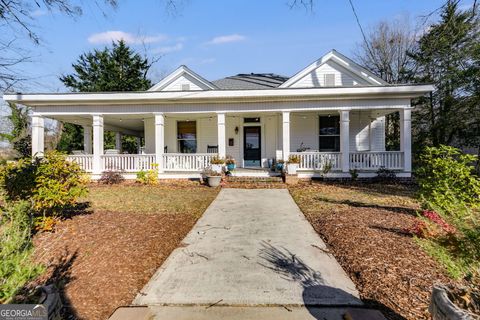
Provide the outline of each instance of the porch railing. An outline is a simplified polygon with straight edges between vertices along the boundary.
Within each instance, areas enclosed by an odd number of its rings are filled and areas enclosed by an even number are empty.
[[[116,155],[101,155],[102,171],[116,171],[133,172],[137,172],[143,170],[148,170],[153,169],[153,165],[155,162],[155,155],[149,154],[120,154]]]
[[[165,153],[163,156],[163,169],[167,171],[201,171],[206,167],[210,166],[212,159],[218,155],[215,153],[198,153],[194,154],[176,153]]]
[[[68,155],[66,160],[77,163],[81,168],[82,169],[87,172],[92,172],[93,168],[93,155]]]
[[[294,155],[299,157],[300,159],[299,169],[316,170],[323,170],[327,166],[331,166],[331,170],[341,170],[341,152],[291,152],[290,155]]]
[[[351,169],[366,170],[376,170],[382,167],[393,170],[399,170],[403,169],[404,165],[404,153],[400,151],[384,151],[382,152],[351,152],[349,157]]]

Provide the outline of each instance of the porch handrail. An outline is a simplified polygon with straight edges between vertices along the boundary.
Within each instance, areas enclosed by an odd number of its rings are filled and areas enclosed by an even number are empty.
[[[162,157],[163,169],[167,171],[201,171],[207,167],[211,165],[211,160],[219,155],[216,153],[165,153]]]
[[[115,171],[134,172],[138,172],[144,170],[149,170],[153,169],[153,165],[156,161],[155,154],[111,154],[109,155],[101,155],[102,171]]]
[[[404,152],[400,151],[363,151],[361,152],[350,152],[349,158],[349,162],[350,169],[367,170],[377,170],[382,167],[392,170],[402,170],[404,167]]]
[[[69,161],[77,163],[80,167],[80,168],[86,172],[92,172],[93,170],[93,155],[89,154],[87,155],[67,155],[66,158]]]
[[[341,152],[322,152],[306,151],[304,152],[290,152],[290,155],[298,156],[300,158],[299,169],[314,170],[321,170],[325,169],[327,165],[331,165],[331,170],[341,170]]]

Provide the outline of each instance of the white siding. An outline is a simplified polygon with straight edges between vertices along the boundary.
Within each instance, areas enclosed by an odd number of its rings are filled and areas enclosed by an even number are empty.
[[[385,116],[384,116],[376,118],[372,123],[371,126],[371,151],[385,151]]]
[[[290,118],[290,151],[295,152],[300,147],[303,141],[303,146],[311,149],[312,150],[318,150],[318,141],[319,143],[318,132],[319,132],[318,127],[319,118],[317,114],[307,114],[291,113]]]
[[[177,120],[176,119],[169,116],[168,115],[165,119],[165,126],[164,130],[165,138],[165,147],[167,147],[167,152],[169,153],[173,153],[177,152],[177,123],[176,125]]]
[[[334,74],[335,78],[335,86],[347,86],[364,85],[368,85],[369,83],[363,79],[353,74],[341,66],[336,63],[332,61],[328,61],[317,68],[290,86],[300,88],[305,87],[321,87],[325,86],[325,74]]]
[[[145,149],[145,153],[150,154],[154,154],[155,152],[155,127],[154,118],[148,118],[144,120],[144,129]]]
[[[182,91],[182,85],[189,85],[189,91],[195,91],[204,90],[204,85],[203,85],[195,79],[188,75],[189,74],[184,74],[176,79],[161,90],[162,91]]]
[[[242,125],[242,118],[237,116],[226,116],[226,155],[233,157],[237,161],[237,165],[241,165],[241,154],[240,154],[242,138],[241,138],[243,133],[241,125]],[[229,147],[228,142],[230,138],[234,138],[234,145]],[[235,133],[235,127],[239,128],[238,134]]]
[[[278,137],[277,136],[277,121],[278,115],[272,115],[264,117],[264,124],[265,122],[264,128],[265,128],[264,132],[266,144],[265,147],[265,158],[269,159],[269,158],[273,159],[276,155]]]
[[[218,146],[218,137],[217,139],[218,134],[217,121],[216,117],[210,117],[206,118],[202,118],[197,120],[197,153],[207,153],[207,145],[214,146]]]

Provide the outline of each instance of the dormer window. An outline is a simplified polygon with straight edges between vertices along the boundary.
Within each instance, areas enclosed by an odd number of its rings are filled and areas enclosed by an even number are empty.
[[[324,86],[329,87],[334,87],[335,85],[335,74],[331,73],[333,74],[325,74],[324,77]]]
[[[186,83],[188,84],[182,84],[181,86],[181,90],[184,91],[189,91],[190,89],[190,84]]]

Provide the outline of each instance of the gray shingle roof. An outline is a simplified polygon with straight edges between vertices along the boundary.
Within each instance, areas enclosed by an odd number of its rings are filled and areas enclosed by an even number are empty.
[[[211,82],[220,89],[230,90],[253,89],[263,89],[276,88],[289,78],[271,73],[251,73],[249,74],[240,74],[213,81]]]

